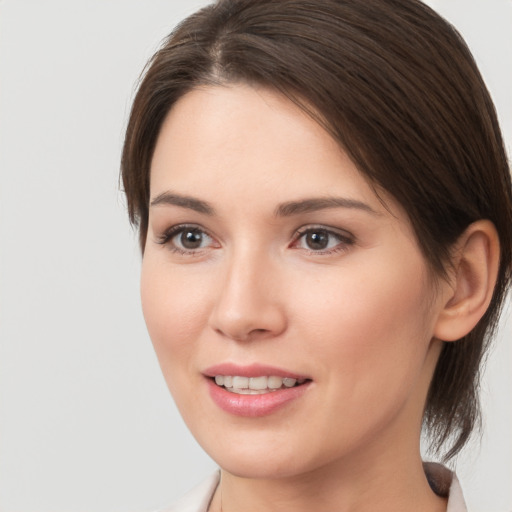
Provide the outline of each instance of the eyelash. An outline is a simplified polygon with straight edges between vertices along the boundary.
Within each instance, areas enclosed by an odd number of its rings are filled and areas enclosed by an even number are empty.
[[[303,248],[307,252],[312,255],[328,255],[337,253],[347,251],[349,246],[354,245],[355,239],[352,234],[347,233],[343,234],[337,231],[321,226],[306,226],[297,230],[289,247],[296,247],[301,240],[309,234],[319,233],[326,235],[330,238],[334,237],[337,241],[336,246],[322,250],[318,250]],[[171,242],[174,237],[187,231],[192,232],[196,232],[213,240],[213,237],[206,231],[198,225],[185,224],[173,226],[168,229],[157,238],[156,242],[161,245],[168,246],[170,251],[183,255],[196,256],[201,254],[201,248],[187,250],[177,246]]]
[[[177,253],[183,255],[194,256],[200,254],[200,248],[187,250],[179,247],[172,243],[171,242],[174,237],[187,231],[192,232],[196,232],[206,236],[213,240],[213,237],[208,234],[204,229],[197,225],[185,224],[173,226],[168,229],[157,238],[156,242],[161,245],[167,246],[171,252]]]
[[[327,235],[329,237],[334,237],[337,241],[336,245],[332,248],[321,250],[316,250],[304,248],[304,250],[313,255],[329,255],[347,251],[349,247],[355,244],[355,240],[354,236],[347,232],[343,233],[323,226],[308,226],[298,229],[292,243],[292,246],[296,245],[302,239],[309,234],[320,233]]]

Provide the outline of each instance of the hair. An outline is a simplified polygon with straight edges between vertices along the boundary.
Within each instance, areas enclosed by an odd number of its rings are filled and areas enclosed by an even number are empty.
[[[472,222],[487,218],[495,224],[500,240],[500,267],[490,307],[475,328],[460,341],[444,344],[428,393],[423,419],[435,453],[449,443],[443,459],[448,460],[458,453],[480,422],[479,389],[481,367],[511,281],[512,267],[512,191],[509,167],[493,103],[472,56],[461,36],[448,22],[418,0],[220,0],[190,16],[177,26],[146,66],[131,111],[122,155],[121,172],[131,222],[139,228],[140,245],[143,252],[148,228],[150,169],[152,157],[162,122],[179,97],[200,86],[244,83],[280,92],[321,123],[346,152],[376,191],[384,190],[400,204],[408,214],[424,258],[435,276],[446,277],[452,245]]]

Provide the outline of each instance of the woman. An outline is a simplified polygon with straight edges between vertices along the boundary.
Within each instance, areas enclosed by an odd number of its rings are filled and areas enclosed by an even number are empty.
[[[433,447],[449,461],[464,445],[479,422],[478,373],[510,282],[512,207],[510,174],[493,105],[468,49],[451,26],[417,0],[337,1],[222,0],[189,17],[172,34],[148,66],[133,105],[124,146],[122,170],[131,221],[138,225],[142,252],[142,297],[145,319],[168,386],[193,435],[222,469],[173,510],[246,511],[255,510],[466,510],[457,479],[444,467],[422,463],[419,447],[422,425],[427,428]]]

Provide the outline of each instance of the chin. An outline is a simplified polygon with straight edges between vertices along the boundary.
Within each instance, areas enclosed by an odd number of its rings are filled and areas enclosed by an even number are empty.
[[[314,468],[307,467],[299,452],[293,457],[280,456],[279,454],[269,457],[267,452],[250,455],[246,453],[242,454],[237,453],[233,453],[219,457],[215,459],[221,469],[239,478],[256,479],[273,480],[293,477],[310,471]],[[301,459],[299,463],[297,458]]]
[[[290,478],[314,471],[331,462],[335,449],[323,454],[318,450],[314,449],[313,443],[309,443],[309,451],[304,444],[304,437],[296,436],[262,430],[258,432],[244,432],[238,435],[225,432],[225,436],[212,436],[207,439],[195,436],[199,443],[208,454],[218,465],[221,469],[237,477],[252,479],[266,479],[270,480]]]

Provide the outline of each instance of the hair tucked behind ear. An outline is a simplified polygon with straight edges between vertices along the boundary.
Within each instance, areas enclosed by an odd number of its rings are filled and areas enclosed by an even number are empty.
[[[377,190],[384,189],[406,209],[425,257],[435,275],[444,277],[451,247],[468,225],[479,219],[490,219],[496,227],[502,244],[498,280],[489,309],[472,332],[459,341],[445,344],[431,385],[425,409],[425,421],[437,449],[453,438],[447,459],[457,453],[469,437],[479,418],[478,392],[481,363],[496,325],[511,276],[512,240],[512,196],[509,169],[494,107],[468,48],[454,28],[418,0],[222,0],[192,15],[179,25],[148,64],[132,108],[122,156],[122,177],[131,221],[139,226],[142,251],[148,227],[150,164],[158,133],[167,113],[182,95],[199,85],[238,82],[257,84],[282,92],[322,123]]]

